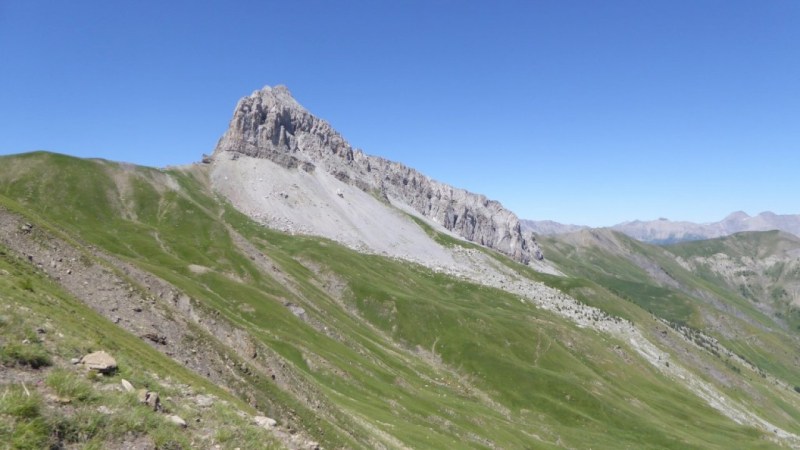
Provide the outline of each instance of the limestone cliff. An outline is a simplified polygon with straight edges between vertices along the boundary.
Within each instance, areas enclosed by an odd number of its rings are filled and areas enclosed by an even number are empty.
[[[542,255],[532,235],[523,233],[518,217],[496,201],[434,180],[409,167],[353,149],[344,138],[325,121],[314,116],[299,104],[284,86],[266,87],[239,101],[228,129],[215,148],[214,157],[229,153],[267,159],[289,169],[298,169],[307,171],[324,170],[341,181],[395,202],[400,202],[465,239],[497,250],[527,264],[532,257],[541,259]]]

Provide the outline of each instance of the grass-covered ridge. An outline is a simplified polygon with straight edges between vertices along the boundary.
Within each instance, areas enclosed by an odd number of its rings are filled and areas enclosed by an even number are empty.
[[[165,171],[43,153],[0,158],[0,206],[20,214],[35,225],[128,262],[167,281],[198,304],[276,353],[281,361],[274,372],[240,376],[259,393],[258,406],[286,404],[301,425],[327,448],[487,448],[769,448],[773,446],[760,431],[736,424],[637,356],[627,345],[535,307],[506,292],[446,276],[417,265],[358,253],[325,239],[284,235],[256,224],[208,191],[203,167]],[[580,266],[572,277],[558,278],[528,273],[614,314],[635,320],[648,318],[647,305],[692,325],[700,316],[690,299],[646,281],[642,270],[610,257],[597,275]],[[84,338],[79,320],[72,329],[77,338],[117,352],[124,363],[126,353],[147,358],[167,376],[202,383],[181,367],[105,319],[82,309],[81,314],[95,321]],[[40,305],[42,315],[53,314],[45,293],[59,288],[17,258],[8,256],[16,271],[0,289],[4,304]],[[52,382],[77,399],[85,389],[58,370]],[[2,416],[7,429],[36,425],[35,417]],[[552,255],[563,267],[570,267],[569,255]],[[783,405],[789,418],[798,415],[793,402]],[[61,292],[61,297],[79,309],[81,304]],[[797,432],[799,427],[784,420],[780,425]],[[80,402],[96,402],[90,395]]]

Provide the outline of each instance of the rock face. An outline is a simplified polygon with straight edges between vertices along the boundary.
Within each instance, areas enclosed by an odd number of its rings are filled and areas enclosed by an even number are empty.
[[[543,257],[531,233],[523,234],[518,217],[497,202],[479,195],[438,182],[409,167],[378,157],[366,155],[350,146],[345,139],[326,122],[314,116],[296,102],[284,86],[266,87],[239,101],[228,129],[217,145],[213,158],[242,155],[269,160],[285,168],[312,172],[316,170],[326,171],[341,181],[394,203],[401,203],[467,240],[498,250],[523,263]]]

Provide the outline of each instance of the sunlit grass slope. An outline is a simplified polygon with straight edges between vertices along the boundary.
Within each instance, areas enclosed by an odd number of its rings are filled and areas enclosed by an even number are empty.
[[[0,245],[0,372],[0,448],[124,448],[126,439],[167,448],[197,448],[220,444],[224,448],[281,448],[267,431],[254,425],[248,417],[256,412],[244,402],[150,347],[139,338],[121,329],[67,293],[25,261],[11,254],[8,249]],[[109,376],[93,376],[70,363],[71,359],[96,350],[107,351],[117,360],[119,370]],[[162,399],[162,413],[157,413],[139,402],[136,393],[127,393],[119,387],[123,378],[137,387],[159,392]],[[205,409],[196,407],[192,400],[194,395],[206,395],[216,399],[215,404]],[[168,414],[179,414],[193,426],[184,430],[165,419]],[[209,429],[213,434],[202,435]]]
[[[759,373],[773,375],[792,386],[800,386],[800,361],[795,356],[800,350],[800,341],[795,320],[796,310],[785,301],[776,303],[774,309],[766,308],[754,296],[743,295],[741,285],[733,283],[701,263],[690,269],[685,261],[693,257],[711,257],[719,253],[729,254],[733,258],[741,257],[766,261],[777,252],[798,247],[796,238],[778,232],[742,233],[725,238],[663,246],[650,245],[609,230],[591,230],[564,236],[543,238],[549,256],[574,277],[585,278],[587,283],[595,283],[630,304],[621,315],[636,314],[629,306],[637,306],[678,327],[684,326],[712,337],[744,360],[755,365]],[[779,262],[765,271],[770,275],[757,279],[762,282],[757,289],[768,298],[759,300],[766,303],[775,288],[797,280],[793,275],[793,266]],[[788,414],[796,421],[797,413],[781,407],[781,397],[771,393],[769,401],[758,401],[773,410],[774,418]],[[742,391],[725,386],[730,394],[737,397]],[[622,303],[607,304],[597,306],[624,308]],[[751,398],[761,398],[761,393]],[[723,359],[712,352],[716,359]],[[744,280],[738,275],[735,280]]]
[[[40,226],[61,231],[81,245],[93,245],[166,280],[198,302],[275,351],[295,374],[309,396],[289,387],[278,391],[264,373],[248,379],[270,405],[291,404],[291,410],[324,447],[455,448],[772,448],[760,431],[733,423],[675,381],[668,379],[630,350],[624,359],[616,349],[628,345],[545,312],[511,294],[435,273],[423,267],[376,256],[367,256],[320,238],[292,236],[264,229],[210,193],[203,166],[165,171],[43,153],[0,158],[0,204]],[[647,309],[654,309],[673,319],[695,324],[697,311],[688,297],[639,280],[641,274],[619,260],[597,275],[578,265],[575,278],[550,278],[520,271],[585,296],[584,300],[635,319],[648,316]],[[670,295],[676,298],[675,305],[657,305]],[[566,267],[570,264],[566,255],[555,260]],[[624,276],[608,279],[618,267]],[[209,268],[200,273],[189,266]]]

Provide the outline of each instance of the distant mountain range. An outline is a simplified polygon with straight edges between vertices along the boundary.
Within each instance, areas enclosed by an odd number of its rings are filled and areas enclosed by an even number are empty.
[[[781,215],[766,211],[753,217],[742,211],[737,211],[717,222],[700,224],[686,221],[672,221],[662,218],[656,220],[646,221],[635,220],[614,225],[610,228],[641,241],[661,244],[714,238],[725,236],[744,231],[763,231],[778,230],[800,236],[800,214],[790,215]],[[551,235],[567,233],[589,228],[585,226],[560,223],[548,220],[540,221],[522,220],[521,224],[524,230],[543,235]]]

